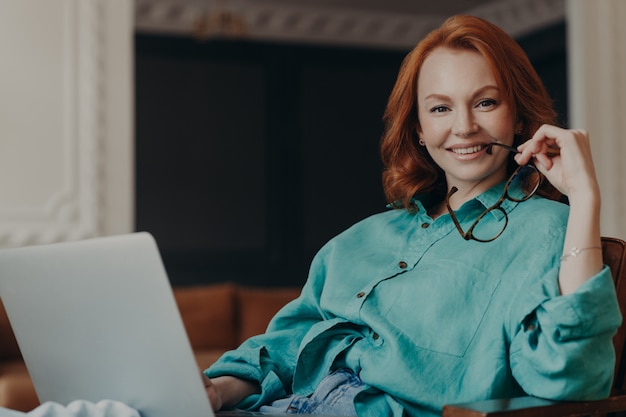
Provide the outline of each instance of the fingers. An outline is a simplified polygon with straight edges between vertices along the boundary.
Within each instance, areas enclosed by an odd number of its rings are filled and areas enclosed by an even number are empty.
[[[555,162],[560,161],[561,157],[565,154],[569,163],[585,164],[585,160],[591,160],[591,155],[589,143],[589,136],[587,132],[583,130],[569,130],[550,125],[543,125],[537,131],[532,138],[518,147],[520,153],[515,156],[516,161],[521,165],[526,164],[532,161],[541,166],[547,170],[551,169]]]
[[[534,159],[546,168],[550,169],[552,165],[552,159],[556,157],[560,156],[561,150],[563,143],[567,142],[567,137],[572,135],[577,131],[564,129],[549,125],[542,125],[535,133],[532,138],[518,147],[520,153],[516,155],[515,159],[519,164],[523,165],[528,163]]]
[[[521,165],[533,162],[552,184],[563,193],[569,196],[571,192],[582,190],[587,192],[591,188],[595,188],[595,170],[593,166],[589,136],[585,130],[565,129],[550,125],[542,125],[529,140],[518,147],[520,153],[515,156],[516,162]]]
[[[579,129],[565,129],[550,125],[542,125],[528,141],[519,146],[520,152],[525,153],[539,154],[541,153],[552,156],[556,153],[560,154],[562,149],[575,145],[583,148],[587,148],[589,143],[589,135],[585,130]]]
[[[223,404],[222,403],[221,396],[216,387],[208,377],[201,371],[202,378],[206,392],[212,407],[215,410],[220,410]]]
[[[201,375],[205,388],[212,386],[212,384],[211,380],[207,377],[205,373],[201,371]]]

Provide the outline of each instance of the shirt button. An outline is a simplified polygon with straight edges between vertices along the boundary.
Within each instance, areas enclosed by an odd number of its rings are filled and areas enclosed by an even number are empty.
[[[402,269],[408,268],[407,267],[407,263],[403,261],[401,261],[398,263],[398,267]]]
[[[377,333],[373,333],[372,337],[374,340],[378,340],[379,339],[379,335]]]
[[[428,223],[422,223],[421,227],[423,228],[427,228],[431,225]]]
[[[529,324],[526,328],[527,331],[534,331],[536,328],[537,327],[533,324]]]
[[[360,292],[356,295],[357,298],[361,298],[365,296],[365,292],[362,291]]]

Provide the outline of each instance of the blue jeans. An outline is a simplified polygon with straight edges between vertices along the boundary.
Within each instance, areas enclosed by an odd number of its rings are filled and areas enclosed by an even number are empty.
[[[292,395],[288,397],[274,401],[269,405],[260,407],[259,411],[270,413],[303,414],[322,414],[342,416],[356,416],[354,401],[356,394],[362,391],[364,385],[362,381],[350,371],[346,369],[340,369],[331,373],[322,380],[316,389],[314,393],[309,396]]]

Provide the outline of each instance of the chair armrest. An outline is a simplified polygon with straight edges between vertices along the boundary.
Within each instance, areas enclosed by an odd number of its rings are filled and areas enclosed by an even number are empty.
[[[593,401],[567,402],[545,400],[535,397],[523,397],[449,405],[443,407],[442,417],[535,417],[581,417],[596,413],[605,413],[626,411],[626,395],[620,395],[601,400]]]

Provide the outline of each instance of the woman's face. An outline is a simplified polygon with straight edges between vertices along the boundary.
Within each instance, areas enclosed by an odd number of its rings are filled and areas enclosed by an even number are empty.
[[[424,61],[418,80],[418,113],[420,128],[417,133],[435,162],[445,172],[448,188],[454,186],[468,194],[477,195],[506,178],[508,150],[495,146],[488,152],[488,144],[494,142],[512,145],[516,126],[512,110],[505,100],[485,59],[475,51],[437,48]]]

